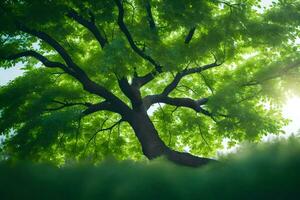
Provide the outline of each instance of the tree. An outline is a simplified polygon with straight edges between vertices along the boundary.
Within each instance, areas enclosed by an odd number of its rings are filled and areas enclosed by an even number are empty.
[[[227,1],[163,0],[159,1],[143,0],[102,0],[98,1],[24,0],[17,1],[5,0],[0,4],[1,14],[1,67],[8,68],[19,62],[23,62],[25,74],[0,89],[0,132],[7,136],[2,148],[3,153],[12,159],[50,160],[61,163],[74,159],[90,159],[97,162],[109,154],[122,159],[130,158],[137,159],[141,157],[141,152],[150,160],[164,155],[169,161],[190,166],[198,166],[209,162],[224,138],[229,138],[231,145],[241,141],[259,141],[262,136],[271,133],[278,134],[286,123],[279,112],[282,99],[292,86],[299,87],[299,50],[294,41],[299,36],[300,2],[287,0],[278,2],[264,12],[259,12],[259,1],[254,0],[242,1]],[[188,145],[191,153],[182,152]]]

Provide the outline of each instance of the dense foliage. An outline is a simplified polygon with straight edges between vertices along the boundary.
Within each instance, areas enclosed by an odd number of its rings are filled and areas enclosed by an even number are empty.
[[[239,158],[229,159],[232,161],[197,169],[193,169],[180,167],[159,161],[150,164],[142,163],[107,161],[97,167],[83,166],[57,168],[45,165],[35,165],[23,163],[8,164],[0,163],[0,190],[2,199],[111,199],[175,199],[252,199],[298,199],[300,193],[298,184],[300,177],[299,169],[300,165],[299,155],[300,151],[299,142],[293,141],[282,144],[274,144],[270,147],[263,146],[255,150],[251,147],[251,152],[239,154]]]
[[[121,115],[110,111],[101,111],[83,115],[86,108],[106,99],[85,90],[76,75],[78,69],[72,65],[73,61],[92,81],[104,87],[130,107],[132,102],[119,86],[118,81],[125,77],[129,83],[136,78],[156,72],[155,78],[140,88],[142,97],[161,93],[177,74],[187,69],[196,69],[209,63],[216,66],[183,77],[175,89],[170,92],[169,97],[184,97],[196,100],[202,98],[208,99],[198,113],[193,109],[160,103],[150,116],[162,140],[171,148],[181,151],[188,146],[193,154],[213,157],[224,138],[229,138],[231,145],[243,141],[260,141],[261,137],[269,133],[278,134],[287,122],[282,116],[280,110],[283,99],[294,89],[299,91],[299,48],[295,41],[299,36],[300,12],[300,0],[280,0],[261,13],[258,0],[236,1],[156,0],[125,0],[121,1],[101,0],[68,1],[60,0],[5,0],[0,2],[0,67],[9,68],[19,62],[23,63],[25,72],[22,76],[0,88],[0,133],[7,138],[0,147],[4,158],[51,161],[60,164],[77,160],[99,161],[109,155],[122,159],[142,159],[141,147],[130,126],[126,121],[120,121]],[[123,18],[132,40],[128,36],[120,24],[120,10],[115,2],[122,2],[124,14]],[[68,55],[59,52],[53,44],[57,41]],[[49,43],[44,33],[51,37],[55,42]],[[178,182],[194,186],[183,180]],[[87,29],[84,22],[94,29]],[[182,171],[179,177],[184,177]],[[60,172],[52,171],[58,175]]]

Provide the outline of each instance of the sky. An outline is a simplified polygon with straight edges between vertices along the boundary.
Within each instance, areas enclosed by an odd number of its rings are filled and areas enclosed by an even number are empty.
[[[13,67],[8,69],[4,69],[0,67],[0,86],[3,85],[7,84],[10,81],[14,79],[22,74],[22,69],[21,71],[22,66],[21,64],[17,64],[17,65]]]

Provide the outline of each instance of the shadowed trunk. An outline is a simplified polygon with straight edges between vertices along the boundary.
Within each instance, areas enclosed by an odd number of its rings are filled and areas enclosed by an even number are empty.
[[[213,159],[205,158],[194,156],[188,153],[179,152],[171,149],[160,139],[158,133],[149,117],[144,109],[137,111],[135,110],[129,119],[129,123],[132,127],[142,147],[143,154],[150,160],[154,159],[161,156],[165,157],[170,161],[177,164],[192,167],[196,167],[207,164],[212,161],[215,162]]]

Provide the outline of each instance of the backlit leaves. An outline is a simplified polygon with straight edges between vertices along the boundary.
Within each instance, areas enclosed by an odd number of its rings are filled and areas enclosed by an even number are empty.
[[[169,0],[149,1],[156,29],[149,28],[149,17],[146,11],[146,1],[124,0],[124,21],[133,38],[135,45],[144,53],[150,56],[162,66],[163,73],[141,89],[143,96],[161,93],[166,85],[171,82],[177,72],[215,62],[222,64],[218,67],[184,77],[170,96],[175,97],[188,97],[193,99],[208,98],[208,103],[202,107],[212,114],[207,116],[186,108],[159,104],[150,116],[164,142],[172,148],[183,151],[189,149],[191,153],[214,157],[217,149],[221,147],[223,138],[228,138],[232,144],[243,141],[259,141],[263,135],[271,133],[278,134],[287,122],[280,114],[281,105],[288,92],[299,92],[299,46],[295,42],[299,36],[299,1],[280,1],[262,13],[257,12],[258,1],[217,1]],[[16,30],[18,23],[46,32],[63,46],[77,65],[86,72],[91,79],[107,88],[129,105],[129,101],[121,91],[117,83],[117,79],[126,76],[130,82],[136,72],[140,77],[153,70],[153,66],[134,52],[117,24],[117,8],[113,1],[106,0],[96,1],[27,0],[15,1],[7,0],[0,3],[0,67],[5,68],[12,67],[23,62],[26,73],[21,77],[0,88],[0,133],[8,136],[2,148],[13,157],[29,158],[37,160],[51,160],[59,164],[81,160],[96,162],[108,156],[112,156],[122,159],[141,159],[141,151],[138,141],[129,125],[123,122],[110,130],[100,131],[109,128],[120,120],[120,116],[110,112],[99,112],[82,118],[81,113],[86,108],[83,103],[98,103],[103,99],[84,91],[81,84],[59,69],[46,69],[33,58],[22,58],[17,60],[7,61],[3,59],[12,54],[34,49],[51,60],[64,63],[63,59],[48,44],[34,37]],[[91,32],[67,16],[69,9],[73,9],[85,19],[94,23],[101,33],[108,41],[107,45],[102,49]],[[195,32],[188,44],[184,43],[188,33],[195,26]],[[71,103],[78,104],[71,106],[62,106]]]

